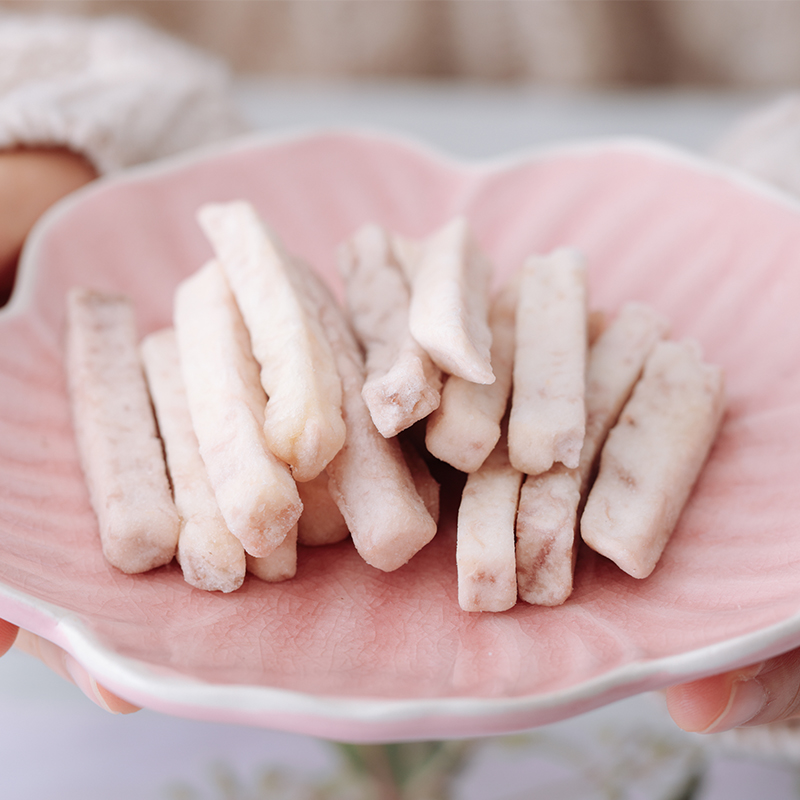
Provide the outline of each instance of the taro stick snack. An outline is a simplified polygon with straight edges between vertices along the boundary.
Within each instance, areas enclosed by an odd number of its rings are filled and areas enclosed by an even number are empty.
[[[143,571],[169,562],[176,554],[188,583],[211,591],[234,592],[250,574],[271,581],[287,580],[318,547],[337,546],[347,538],[371,567],[388,572],[402,568],[436,535],[441,493],[431,467],[467,473],[457,517],[455,578],[460,606],[468,612],[502,612],[521,602],[552,607],[568,601],[572,591],[577,549],[581,540],[637,578],[649,576],[666,546],[715,438],[725,404],[722,371],[704,362],[697,342],[666,340],[668,321],[647,306],[633,301],[612,314],[589,312],[586,258],[574,248],[530,255],[494,295],[488,290],[494,268],[461,217],[416,240],[376,225],[364,225],[340,245],[337,255],[347,293],[342,307],[311,267],[289,252],[247,201],[205,205],[197,214],[215,257],[178,285],[173,328],[147,337],[141,347],[151,394],[139,363],[132,304],[127,299],[76,290],[69,296],[67,364],[79,450],[108,561],[126,571]],[[126,470],[124,481],[134,487],[123,502],[109,502],[121,477],[102,473],[113,447],[158,457],[145,480]],[[124,384],[142,413],[136,425],[123,424],[113,395]],[[193,551],[193,536],[204,542],[202,558]],[[197,513],[210,528],[200,536]],[[88,410],[103,406],[92,422]]]

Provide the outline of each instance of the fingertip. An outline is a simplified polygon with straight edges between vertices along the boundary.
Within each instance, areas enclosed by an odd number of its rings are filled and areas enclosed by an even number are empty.
[[[134,713],[140,710],[140,707],[132,704],[114,694],[94,680],[92,681],[96,695],[101,700],[101,704],[111,713],[124,715]]]
[[[140,710],[138,707],[127,702],[99,684],[78,661],[68,654],[64,652],[63,657],[65,667],[70,679],[92,702],[112,714],[128,714]]]
[[[4,620],[0,620],[0,656],[4,655],[13,645],[16,640],[18,632],[18,627]]]
[[[688,732],[708,732],[725,712],[730,702],[732,686],[731,676],[726,674],[713,676],[688,683],[670,687],[666,691],[666,701],[668,710],[673,720],[679,727]]]
[[[708,733],[719,733],[750,723],[755,719],[761,719],[768,704],[768,694],[760,677],[765,670],[768,662],[761,662],[723,674],[717,675],[669,688],[666,693],[666,700],[669,713],[678,726],[689,732]]]
[[[94,703],[110,713],[117,714],[128,714],[140,710],[138,706],[132,704],[116,695],[98,683],[95,679],[75,658],[60,647],[28,631],[22,630],[19,637],[20,649],[37,658],[59,675],[72,682]],[[2,631],[2,620],[0,620],[0,631]]]

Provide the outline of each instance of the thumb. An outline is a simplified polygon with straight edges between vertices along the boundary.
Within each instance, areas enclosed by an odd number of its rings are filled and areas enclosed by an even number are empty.
[[[759,725],[800,716],[800,648],[768,660],[743,668],[669,688],[666,692],[667,708],[677,725],[687,731],[706,733],[718,733],[738,727]]]

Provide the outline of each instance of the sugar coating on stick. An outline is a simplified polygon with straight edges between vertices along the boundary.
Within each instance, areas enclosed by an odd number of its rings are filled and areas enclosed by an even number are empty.
[[[462,495],[458,514],[456,559],[457,565],[459,606],[466,611],[504,611],[514,606],[517,599],[517,584],[515,550],[515,519],[523,475],[510,465],[505,441],[503,437],[479,469],[468,476]]]
[[[643,303],[627,303],[597,336],[589,351],[586,382],[586,430],[580,458],[579,469],[582,493],[586,491],[607,434],[618,418],[621,411],[642,371],[646,360],[653,348],[667,333],[669,326],[668,321],[653,309]]]
[[[478,469],[498,442],[501,434],[501,421],[505,414],[511,388],[515,342],[515,322],[518,288],[516,280],[510,280],[493,298],[489,314],[489,323],[492,336],[491,361],[496,380],[491,384],[478,384],[456,376],[448,377],[443,388],[440,406],[427,418],[425,445],[429,452],[437,458],[464,472],[471,473]]]
[[[527,476],[521,490],[516,529],[517,580],[520,599],[531,604],[553,606],[563,604],[572,593],[577,547],[576,527],[580,498],[580,487],[577,471],[556,463],[548,472],[534,476]]]
[[[347,433],[344,446],[327,467],[331,494],[345,519],[356,549],[367,563],[383,571],[392,571],[404,565],[436,534],[436,524],[419,494],[397,438],[385,439],[375,427],[362,395],[365,376],[362,352],[345,316],[319,278],[303,263],[295,265],[311,298],[319,307],[321,321],[336,358],[343,389],[343,410]]]
[[[423,242],[415,258],[403,260],[412,286],[409,314],[409,324],[412,335],[444,372],[478,383],[489,384],[495,380],[490,357],[491,335],[488,323],[488,310],[492,265],[473,240],[466,221],[460,217],[453,220]]]
[[[169,563],[174,556],[178,539],[180,522],[171,494],[162,450],[139,356],[135,316],[131,301],[127,297],[106,295],[83,289],[74,289],[68,294],[66,364],[75,433],[81,462],[93,508],[97,516],[103,553],[110,564],[127,573],[139,573]]]
[[[666,320],[652,309],[640,303],[630,303],[623,307],[618,315],[599,330],[590,347],[587,367],[586,402],[587,424],[579,467],[573,470],[556,463],[547,473],[527,477],[521,493],[517,525],[517,556],[520,599],[532,604],[558,605],[566,601],[572,591],[578,540],[577,518],[594,470],[596,460],[609,430],[616,421],[638,378],[648,355],[667,330]]]
[[[672,533],[711,448],[724,411],[724,382],[722,368],[704,363],[699,345],[690,339],[681,342],[665,341],[656,345],[647,360],[642,377],[636,386],[617,423],[609,434],[602,452],[598,476],[590,492],[580,523],[582,537],[589,546],[615,563],[633,577],[644,578],[652,573]]]
[[[181,283],[176,290],[174,321],[183,378],[193,425],[203,460],[221,512],[229,529],[251,555],[266,556],[279,545],[297,522],[303,506],[288,466],[270,451],[264,438],[263,425],[266,400],[259,378],[259,368],[251,353],[248,333],[221,268],[212,261]]]
[[[297,570],[297,560],[298,526],[294,525],[280,545],[268,555],[264,557],[257,557],[247,554],[246,559],[248,572],[263,581],[272,583],[285,581],[295,577]]]
[[[250,335],[252,351],[261,368],[259,377],[270,403],[266,407],[264,427],[267,445],[275,455],[290,465],[297,481],[309,480],[320,473],[342,446],[346,432],[341,411],[342,388],[332,352],[313,310],[307,307],[292,262],[275,235],[266,228],[251,205],[243,201],[224,204],[207,204],[197,213],[201,226],[209,238],[235,297]]]
[[[342,541],[350,535],[347,525],[329,490],[329,478],[324,470],[320,475],[310,481],[299,483],[297,487],[303,504],[303,512],[298,523],[298,543],[305,546],[322,546]]]
[[[176,506],[181,518],[181,529],[178,543],[177,558],[186,581],[191,585],[207,591],[231,592],[240,587],[244,579],[246,566],[244,549],[240,541],[229,531],[220,511],[202,459],[190,415],[181,373],[177,342],[173,328],[167,328],[151,334],[144,338],[140,346],[143,364],[163,443]]]
[[[389,235],[378,225],[365,225],[338,249],[338,265],[345,281],[347,306],[350,320],[365,351],[366,377],[362,392],[376,427],[385,437],[394,436],[425,417],[440,404],[441,371],[412,336],[409,327],[410,292],[405,275],[395,255]]]
[[[545,472],[557,461],[572,469],[578,466],[584,437],[586,416],[584,399],[587,344],[587,309],[585,260],[578,251],[564,248],[545,256],[533,256],[526,260],[521,273],[516,323],[516,343],[511,410],[509,424],[509,444],[511,463],[522,472],[533,475]]]

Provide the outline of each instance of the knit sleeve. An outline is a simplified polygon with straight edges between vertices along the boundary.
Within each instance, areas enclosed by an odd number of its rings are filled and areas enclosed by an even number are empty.
[[[0,149],[24,146],[63,146],[85,155],[101,174],[226,138],[245,129],[231,98],[228,73],[222,64],[184,44],[129,19],[117,18],[86,19],[73,17],[27,16],[0,13],[0,144]]]
[[[722,161],[800,197],[800,94],[793,92],[757,108],[742,118],[722,139],[715,147],[712,154]]]

